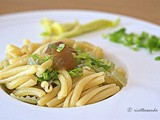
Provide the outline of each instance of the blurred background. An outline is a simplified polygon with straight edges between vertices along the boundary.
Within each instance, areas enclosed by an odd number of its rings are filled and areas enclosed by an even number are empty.
[[[156,24],[160,25],[160,0],[0,0],[0,15],[11,13],[26,11],[37,10],[56,9],[78,9],[95,10],[108,12],[121,14],[130,16],[145,20]]]

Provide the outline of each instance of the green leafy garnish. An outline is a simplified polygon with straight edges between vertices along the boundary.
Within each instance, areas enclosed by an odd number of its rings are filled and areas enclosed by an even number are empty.
[[[38,77],[38,81],[42,82],[43,81],[47,81],[54,80],[58,79],[58,71],[56,70],[50,71],[47,69],[43,74],[42,72],[42,77]]]
[[[81,53],[77,55],[76,58],[86,59],[86,58],[90,56],[86,53]]]
[[[90,57],[91,61],[91,65],[93,65],[97,67],[98,68],[102,68],[106,71],[111,67],[107,65],[102,62],[102,61],[91,58]]]
[[[125,36],[125,28],[123,28],[117,31],[112,34],[109,35],[110,39],[110,41],[117,43],[123,43],[123,41],[122,37]]]
[[[148,38],[148,43],[147,41],[148,48],[151,54],[152,53],[152,51],[156,50],[154,51],[159,50],[160,50],[160,47],[158,47],[158,41],[160,41],[160,38],[159,40],[156,36],[152,36]]]
[[[59,46],[57,48],[57,52],[60,52],[64,49],[65,45],[66,44],[59,44]]]
[[[69,74],[73,77],[82,76],[82,68],[74,68],[74,69],[69,71]]]
[[[100,69],[101,67],[102,69],[102,70],[106,71],[111,67],[109,66],[103,62],[95,58],[90,57],[88,53],[84,53],[80,52],[79,53],[76,57],[76,60],[77,64],[83,64],[83,66],[88,66],[92,68],[96,71]]]
[[[154,51],[160,51],[160,37],[158,37],[154,35],[149,35],[148,33],[144,32],[143,31],[140,35],[133,33],[127,33],[125,28],[122,28],[110,34],[106,34],[106,36],[108,36],[111,42],[117,43],[120,44],[124,44],[122,45],[127,46],[137,51],[138,50],[141,48],[148,49],[151,54]],[[105,39],[106,39],[106,37],[102,37]],[[104,34],[103,36],[105,36]]]
[[[35,54],[31,54],[31,56],[28,60],[28,63],[26,64],[31,65],[38,65],[39,63],[40,58]]]
[[[40,60],[40,59],[37,54],[31,54],[31,57],[35,60]]]
[[[51,74],[47,71],[42,74],[44,80],[48,81],[50,78],[49,74]]]
[[[52,44],[49,46],[53,49],[57,48],[56,47],[54,44]]]
[[[82,52],[80,48],[81,47],[77,47],[77,54],[83,53]]]
[[[48,60],[54,58],[52,56],[48,55],[44,56],[44,58],[37,57],[39,56],[36,54],[31,54],[31,56],[28,60],[28,65],[36,65],[41,64],[47,61]]]
[[[53,57],[47,55],[45,56],[44,56],[43,60],[44,62],[52,58]]]
[[[160,60],[160,56],[158,56],[154,59],[157,61],[159,61]]]

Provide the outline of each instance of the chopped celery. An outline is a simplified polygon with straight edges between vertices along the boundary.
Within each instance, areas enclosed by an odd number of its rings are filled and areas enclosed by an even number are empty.
[[[54,22],[53,20],[46,19],[42,19],[42,22],[41,23],[44,31],[43,32],[41,35],[44,37],[51,37],[53,41],[54,40],[65,38],[69,38],[83,34],[97,30],[98,30],[110,27],[114,27],[118,25],[120,21],[120,19],[118,19],[115,21],[113,21],[101,19],[90,22],[86,24],[81,25],[78,21],[76,21],[73,23],[69,23],[63,24],[58,22]]]

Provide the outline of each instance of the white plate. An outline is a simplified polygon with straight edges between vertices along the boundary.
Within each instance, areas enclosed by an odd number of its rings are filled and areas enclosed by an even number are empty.
[[[75,38],[77,40],[82,40],[88,41],[96,45],[101,46],[105,50],[106,56],[119,63],[125,67],[127,71],[128,77],[128,83],[126,87],[122,89],[119,93],[101,102],[87,106],[72,108],[61,109],[57,108],[48,108],[31,105],[21,102],[12,98],[8,95],[2,90],[0,90],[0,120],[30,120],[28,119],[36,120],[49,120],[53,119],[62,120],[116,120],[132,120],[130,119],[139,120],[150,120],[152,119],[159,120],[160,118],[160,62],[153,61],[156,53],[152,55],[148,53],[145,49],[138,52],[135,52],[121,45],[116,44],[112,43],[107,40],[102,39],[101,34],[112,31],[118,29],[122,27],[127,27],[128,32],[132,32],[139,33],[142,31],[146,31],[152,34],[160,36],[160,30],[159,26],[154,25],[150,23],[132,18],[120,15],[99,12],[93,11],[69,10],[53,10],[51,11],[37,11],[25,13],[6,15],[0,17],[0,59],[3,60],[5,53],[5,46],[10,43],[20,46],[22,45],[22,41],[24,38],[28,38],[33,41],[39,41],[43,40],[39,36],[42,30],[40,26],[40,21],[42,17],[47,17],[55,20],[61,22],[71,22],[77,19],[82,23],[85,23],[97,19],[107,19],[114,20],[121,17],[121,23],[119,27],[114,29],[110,29],[102,30],[83,35]],[[146,112],[142,110],[143,108],[152,110],[157,108],[158,112]]]

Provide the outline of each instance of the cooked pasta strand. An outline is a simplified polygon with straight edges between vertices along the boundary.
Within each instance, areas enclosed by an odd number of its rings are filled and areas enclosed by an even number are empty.
[[[61,99],[67,96],[68,90],[68,85],[67,81],[63,75],[59,74],[58,77],[59,80],[61,84],[61,88],[58,94],[58,99]]]
[[[76,104],[76,106],[82,106],[86,104],[88,100],[89,100],[94,96],[101,91],[102,91],[109,88],[116,86],[116,84],[109,84],[111,85],[107,85],[97,88],[90,92],[85,95],[80,99],[79,100]]]
[[[27,95],[36,96],[40,98],[43,97],[46,93],[42,90],[37,88],[31,87],[29,88],[22,88],[14,91],[13,93],[17,96],[26,96]]]
[[[40,65],[37,70],[36,74],[38,77],[42,77],[42,73],[45,72],[46,69],[50,68],[53,64],[53,61],[54,60],[50,59]]]
[[[46,92],[48,93],[52,91],[53,89],[52,85],[47,82],[48,81],[43,81],[42,83],[41,81],[41,86],[45,91]]]
[[[100,86],[97,86],[90,88],[82,92],[81,96],[79,97],[81,98],[88,93],[95,89],[99,87]]]
[[[13,64],[12,64],[8,66],[2,70],[1,69],[0,74],[3,72],[7,71],[12,68],[25,65],[27,64],[29,56],[27,55],[28,56],[24,56],[20,57],[18,61]],[[23,57],[24,57],[24,58],[23,59]]]
[[[32,42],[28,39],[24,39],[23,42],[24,45],[28,45]]]
[[[42,53],[43,50],[47,47],[48,43],[46,44],[45,44],[39,47],[38,49],[33,52],[33,54],[38,54]]]
[[[58,72],[64,76],[67,81],[68,88],[67,90],[68,94],[71,90],[72,88],[72,79],[68,72],[65,70],[59,70]]]
[[[22,88],[29,87],[33,86],[37,84],[37,78],[32,78],[30,79],[26,82],[15,89],[21,89]]]
[[[63,101],[64,103],[65,98],[59,99],[56,97],[54,98],[45,104],[49,107],[54,107],[62,103]]]
[[[4,66],[2,62],[0,62],[0,70],[4,69]]]
[[[90,53],[90,52],[94,54],[97,58],[103,58],[104,57],[104,53],[102,49],[99,47],[94,46],[94,45],[87,42],[81,41],[80,42],[76,42],[73,46],[73,48],[77,49],[79,46],[80,48],[83,52],[87,52]]]
[[[33,75],[29,75],[31,76],[21,76],[14,80],[6,84],[6,86],[8,89],[12,89],[16,88],[21,85],[30,80],[31,79],[38,79]]]
[[[98,102],[111,96],[118,92],[120,90],[119,86],[114,86],[116,87],[112,87],[108,89],[102,91],[97,94],[86,103],[87,104],[92,104]]]
[[[96,73],[85,77],[81,80],[79,81],[74,90],[71,100],[70,105],[71,107],[75,107],[76,105],[76,103],[80,97],[81,92],[82,94],[83,89],[87,83],[88,83],[93,79],[100,76],[104,75],[104,72],[98,72],[100,73]]]
[[[28,53],[27,55],[24,55],[20,57],[14,58],[9,60],[10,66],[11,64],[16,64],[17,62],[25,62],[26,65],[29,57]],[[26,61],[26,62],[25,61]]]
[[[25,97],[21,96],[16,96],[12,93],[9,95],[12,96],[12,97],[21,101],[26,102],[32,104],[36,104],[38,100],[34,95],[34,97],[26,96]]]
[[[30,75],[36,73],[37,69],[35,66],[29,66],[28,69],[18,73],[15,75],[8,78],[5,77],[7,76],[3,76],[7,79],[1,79],[0,81],[1,85],[2,83],[6,83],[11,81],[21,76],[28,75]],[[17,71],[19,71],[18,69]]]
[[[16,46],[9,44],[6,46],[6,53],[10,55],[14,58],[18,57],[24,54],[22,53],[20,48]]]
[[[40,44],[38,43],[30,43],[32,42],[25,44],[22,48],[21,50],[23,54],[31,54],[36,50],[38,50],[36,49],[40,47]]]
[[[57,108],[62,108],[63,107],[63,103],[58,104],[60,105],[54,106]]]
[[[87,84],[84,88],[84,90],[86,90],[93,87],[103,83],[105,82],[104,76],[100,76],[100,77],[95,78]]]
[[[47,101],[48,102],[55,97],[58,93],[60,89],[60,87],[58,86],[56,87],[52,90],[53,91],[45,95],[39,100],[38,100],[37,104],[38,102],[38,105],[42,106],[46,105]]]
[[[9,65],[9,61],[6,59],[0,62],[0,71],[4,71],[2,70],[4,69]]]
[[[75,40],[69,39],[62,39],[57,41],[62,41],[63,42],[67,45],[71,47],[75,44]]]
[[[28,46],[28,53],[32,53],[40,47],[40,44],[38,43],[30,43]]]
[[[4,79],[14,75],[18,74],[18,73],[28,69],[30,66],[22,66],[14,68],[13,68],[9,70],[4,72],[0,72],[0,79]]]
[[[126,73],[122,67],[119,67],[115,70],[124,76],[126,75]]]
[[[68,95],[65,100],[63,104],[63,107],[66,108],[70,106],[70,100],[72,96],[73,92],[73,89]]]

